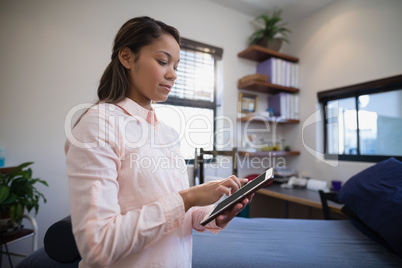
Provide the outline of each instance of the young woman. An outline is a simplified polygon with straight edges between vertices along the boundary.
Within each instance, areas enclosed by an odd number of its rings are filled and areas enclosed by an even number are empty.
[[[165,101],[177,77],[175,72],[180,60],[179,34],[176,29],[161,22],[148,17],[139,17],[127,21],[121,28],[115,38],[111,61],[102,76],[98,90],[99,101],[82,116],[67,139],[65,147],[69,185],[71,213],[74,234],[82,260],[79,267],[191,267],[192,245],[191,234],[193,228],[199,231],[209,230],[215,233],[222,229],[250,200],[245,200],[204,227],[199,223],[210,210],[210,205],[219,200],[223,194],[233,193],[248,181],[234,176],[224,179],[189,188],[185,163],[180,153],[178,137],[176,132],[158,120],[152,108],[152,102]]]

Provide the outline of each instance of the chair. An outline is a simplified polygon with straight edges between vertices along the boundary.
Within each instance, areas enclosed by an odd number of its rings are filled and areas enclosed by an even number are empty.
[[[16,268],[78,268],[81,257],[78,251],[72,231],[71,218],[68,216],[51,225],[46,232],[44,239],[44,246],[38,249],[17,264]]]
[[[13,231],[9,233],[0,233],[0,266],[4,252],[7,256],[10,267],[14,267],[11,260],[10,255],[25,257],[28,255],[14,252],[10,252],[8,249],[8,245],[9,245],[27,238],[32,238],[32,252],[37,251],[37,243],[38,237],[37,239],[38,228],[36,220],[32,216],[25,214],[22,216],[29,221],[32,229],[28,229],[21,225],[20,229]],[[3,252],[3,247],[4,245],[5,251]]]
[[[58,262],[63,263],[73,263],[79,261],[81,257],[78,251],[74,236],[72,230],[71,218],[72,217],[68,216],[50,226],[46,232],[44,239],[44,247],[46,252],[50,258]]]
[[[330,210],[328,205],[328,201],[331,201],[340,204],[344,204],[337,199],[337,192],[324,192],[323,190],[319,190],[319,192],[322,208],[323,213],[325,221],[326,220],[333,220],[338,219],[331,215]]]

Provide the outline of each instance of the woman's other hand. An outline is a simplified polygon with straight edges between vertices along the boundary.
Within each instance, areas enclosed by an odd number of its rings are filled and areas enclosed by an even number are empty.
[[[194,206],[204,206],[212,204],[218,201],[224,194],[228,195],[232,194],[242,187],[242,185],[249,181],[246,179],[238,178],[233,175],[225,179],[213,181],[198,185],[179,192],[183,199],[185,207],[185,212],[189,209]],[[242,205],[244,202],[248,202],[251,200],[246,199],[241,203],[237,204],[234,208],[230,210],[230,214],[226,215],[228,218],[233,213],[237,211],[240,212],[244,206]],[[224,219],[220,220],[224,221]]]
[[[226,211],[221,215],[216,218],[216,225],[220,227],[224,226],[225,225],[233,219],[237,214],[241,212],[241,210],[245,208],[246,205],[250,203],[254,194],[253,194],[242,200],[243,201],[239,203],[234,206],[230,209]]]

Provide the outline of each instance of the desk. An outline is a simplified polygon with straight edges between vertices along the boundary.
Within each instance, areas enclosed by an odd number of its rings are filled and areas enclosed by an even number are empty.
[[[305,189],[300,189],[296,188],[292,189],[281,188],[279,184],[271,184],[273,185],[260,189],[254,197],[252,202],[250,205],[250,217],[289,218],[318,219],[323,219],[323,216],[321,202],[318,191],[316,191]],[[329,207],[332,213],[336,215],[337,218],[346,218],[341,211],[342,205],[330,202]]]

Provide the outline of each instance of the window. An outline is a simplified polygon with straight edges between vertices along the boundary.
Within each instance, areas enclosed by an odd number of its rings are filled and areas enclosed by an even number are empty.
[[[337,158],[340,160],[376,162],[392,157],[402,160],[402,75],[393,77],[369,82],[357,85],[321,92],[318,93],[318,98],[323,108],[324,114],[324,148],[326,159]]]
[[[175,84],[166,102],[155,104],[154,107],[159,119],[174,128],[179,134],[181,145],[182,154],[187,160],[194,159],[195,148],[203,148],[206,150],[213,150],[214,146],[214,134],[215,124],[214,119],[216,115],[216,72],[217,60],[221,59],[223,53],[223,49],[182,38],[180,43],[181,47],[180,56],[180,61],[177,73],[178,78],[176,79]]]

